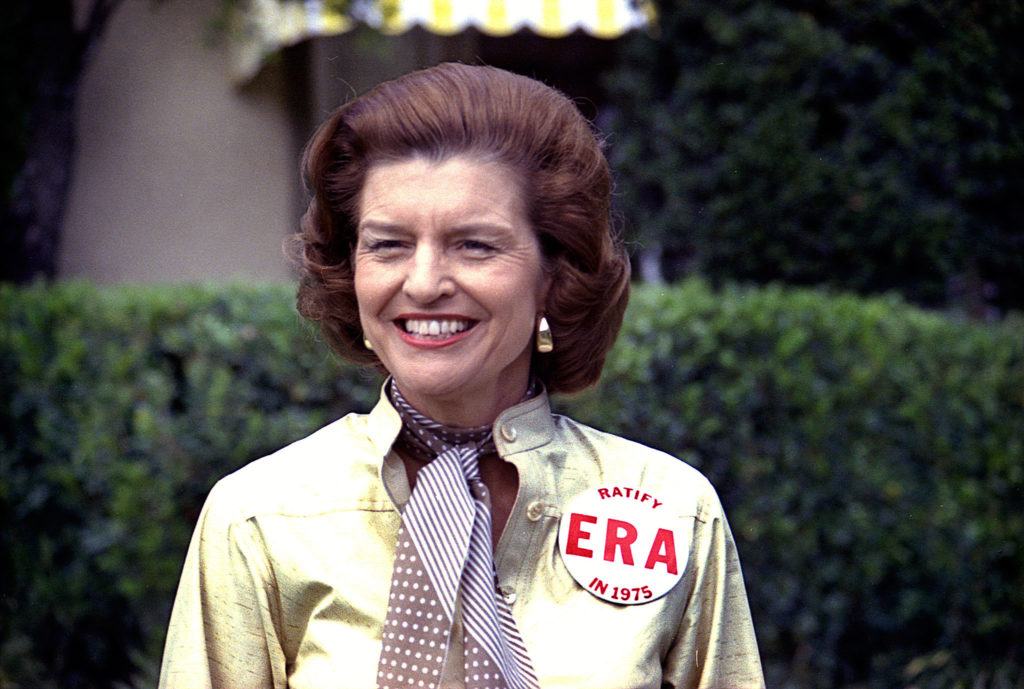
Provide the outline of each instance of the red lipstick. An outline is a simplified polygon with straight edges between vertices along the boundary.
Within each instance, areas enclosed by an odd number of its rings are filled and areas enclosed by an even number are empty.
[[[479,321],[455,314],[439,314],[435,313],[427,314],[402,314],[393,321],[402,341],[414,347],[424,349],[436,349],[450,346],[466,338]],[[408,332],[404,327],[407,320],[442,321],[458,321],[468,323],[468,327],[458,332],[442,335],[423,335]]]

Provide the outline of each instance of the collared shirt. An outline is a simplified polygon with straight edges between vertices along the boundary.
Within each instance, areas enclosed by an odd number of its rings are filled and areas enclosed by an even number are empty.
[[[719,501],[708,481],[693,468],[666,454],[551,413],[547,396],[542,394],[504,411],[493,424],[498,455],[518,469],[519,492],[494,554],[500,590],[509,603],[543,689],[625,689],[652,688],[761,689],[764,682],[735,545]],[[171,617],[159,689],[280,689],[375,688],[401,509],[410,495],[402,460],[390,450],[402,423],[384,394],[370,414],[350,414],[307,437],[222,479],[211,491],[193,535]],[[600,485],[623,485],[669,497],[678,517],[693,528],[683,577],[667,595],[644,605],[621,605],[601,600],[576,583],[562,562],[558,542],[559,521],[569,500]],[[460,687],[461,649],[455,632],[445,668],[443,687]]]

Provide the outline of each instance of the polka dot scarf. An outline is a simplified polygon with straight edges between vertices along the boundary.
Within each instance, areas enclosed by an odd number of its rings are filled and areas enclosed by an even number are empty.
[[[397,443],[417,457],[429,462],[418,472],[415,487],[402,513],[377,680],[379,689],[436,688],[441,678],[458,601],[464,632],[464,676],[466,689],[539,689],[539,684],[509,608],[498,591],[492,552],[490,498],[480,475],[478,457],[495,449],[490,426],[460,430],[440,425],[411,408],[392,380],[388,393],[404,424]],[[536,394],[535,383],[526,396]]]

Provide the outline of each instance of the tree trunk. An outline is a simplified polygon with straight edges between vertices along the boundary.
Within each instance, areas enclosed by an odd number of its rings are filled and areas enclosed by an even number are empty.
[[[20,27],[30,39],[20,68],[33,82],[33,93],[26,133],[27,147],[24,161],[12,184],[6,206],[0,213],[2,236],[0,263],[0,279],[22,283],[41,278],[55,278],[62,226],[69,193],[76,149],[75,109],[81,76],[96,45],[111,16],[122,0],[94,0],[87,13],[85,25],[80,29],[75,28],[73,1],[48,1],[35,5],[24,14],[25,26]]]
[[[14,184],[6,230],[15,241],[14,252],[5,256],[4,277],[17,282],[25,282],[41,276],[50,280],[55,276],[62,222],[69,192],[76,145],[74,112],[77,81],[72,84],[47,84],[32,112],[27,158]]]

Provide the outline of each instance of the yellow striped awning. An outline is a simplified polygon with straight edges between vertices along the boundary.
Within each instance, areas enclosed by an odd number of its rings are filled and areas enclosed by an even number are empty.
[[[614,38],[629,30],[647,25],[648,15],[628,0],[401,0],[394,3],[393,11],[382,17],[381,30],[391,33],[402,32],[417,24],[434,33],[450,35],[472,26],[489,35],[504,36],[525,28],[545,37],[561,37],[579,29],[597,37]]]
[[[600,38],[615,38],[632,29],[651,26],[655,18],[652,0],[350,0],[346,4],[325,0],[248,0],[246,8],[239,13],[233,36],[233,72],[237,81],[246,81],[258,71],[266,57],[283,47],[313,36],[333,35],[349,31],[358,20],[387,34],[399,34],[417,25],[436,34],[453,35],[471,26],[491,36],[506,36],[525,28],[542,36],[557,38],[579,30]],[[347,5],[345,11],[338,9],[338,5]]]

